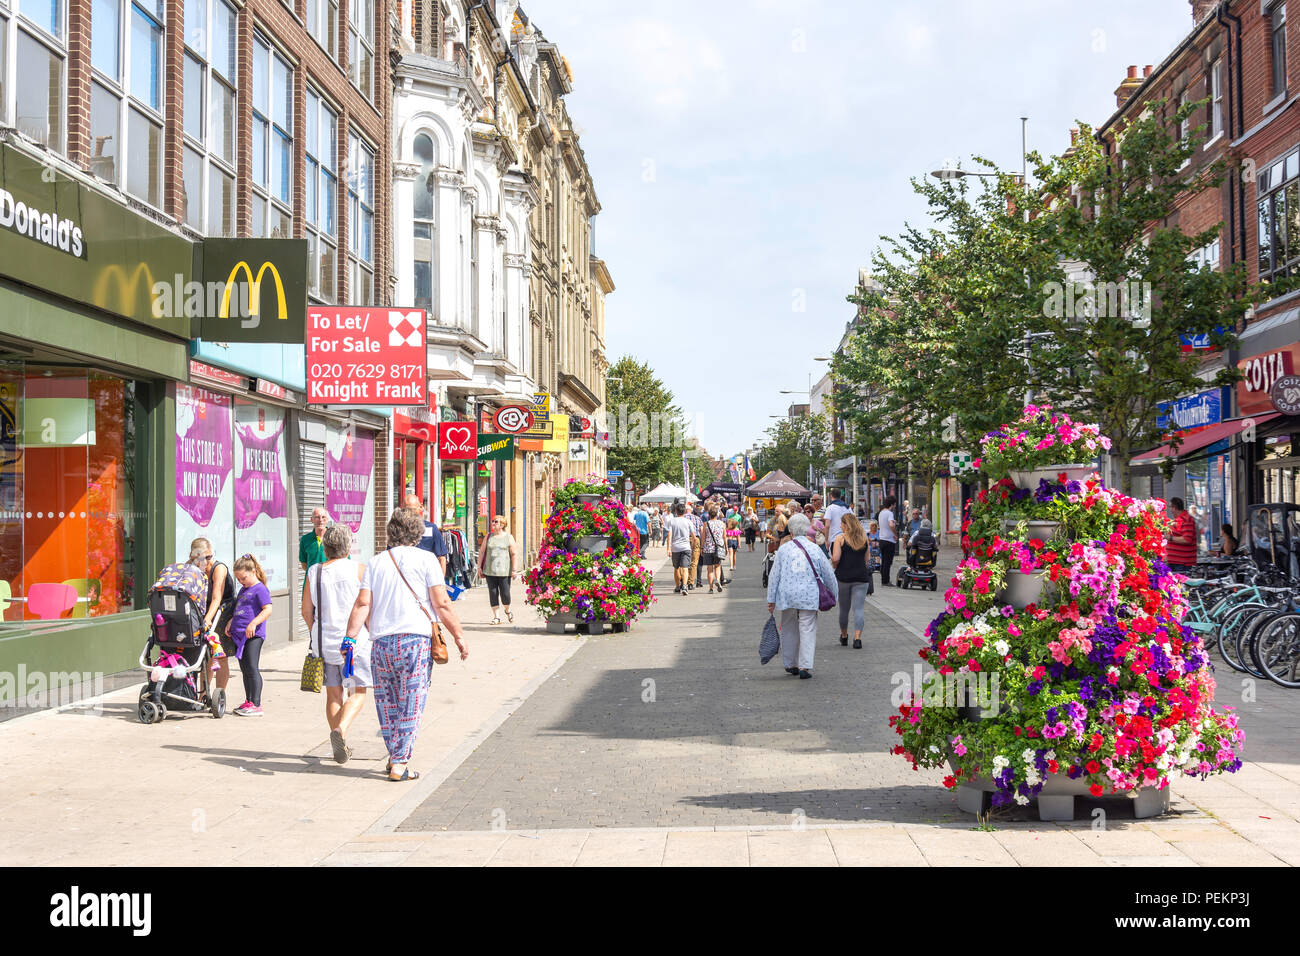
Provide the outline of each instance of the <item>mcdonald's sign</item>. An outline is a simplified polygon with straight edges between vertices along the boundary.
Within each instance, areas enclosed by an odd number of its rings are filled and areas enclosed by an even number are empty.
[[[305,341],[306,323],[308,244],[305,239],[205,239],[202,244],[202,271],[204,284],[212,289],[217,282],[221,288],[220,303],[215,312],[205,311],[201,327],[201,337],[206,340],[224,342],[301,344]]]

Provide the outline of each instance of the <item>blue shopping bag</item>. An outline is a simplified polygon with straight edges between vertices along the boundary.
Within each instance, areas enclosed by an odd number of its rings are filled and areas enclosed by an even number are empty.
[[[760,660],[763,666],[780,652],[780,638],[778,628],[773,615],[769,615],[769,619],[765,624],[760,642]]]
[[[464,589],[448,583],[446,586],[449,599],[454,602],[464,593]]]

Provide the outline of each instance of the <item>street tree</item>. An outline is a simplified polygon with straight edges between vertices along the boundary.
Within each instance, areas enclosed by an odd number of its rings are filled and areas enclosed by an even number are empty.
[[[671,392],[648,365],[625,355],[610,368],[606,381],[606,407],[612,438],[607,460],[610,470],[621,470],[637,489],[650,488],[664,481],[680,484],[683,480],[681,455],[686,443],[684,417]]]

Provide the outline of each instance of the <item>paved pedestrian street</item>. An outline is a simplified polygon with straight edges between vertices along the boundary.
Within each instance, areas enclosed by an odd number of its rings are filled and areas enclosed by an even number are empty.
[[[696,591],[684,599],[662,586],[658,604],[627,636],[551,635],[522,607],[515,626],[490,627],[484,590],[470,591],[456,606],[468,625],[472,658],[439,668],[413,764],[422,779],[399,787],[386,782],[373,708],[367,707],[352,731],[355,758],[342,768],[329,757],[320,697],[296,689],[302,644],[280,644],[267,652],[266,717],[259,720],[194,717],[146,727],[134,721],[134,687],[109,694],[94,707],[43,712],[0,724],[5,770],[0,787],[0,864],[132,865],[160,839],[206,863],[368,865],[765,865],[1300,864],[1300,770],[1286,756],[1300,717],[1300,697],[1267,685],[1256,685],[1257,701],[1240,704],[1247,740],[1246,764],[1237,775],[1178,784],[1168,816],[1136,822],[1125,802],[1080,801],[1073,823],[1040,824],[1030,808],[1002,811],[985,831],[959,810],[937,771],[911,771],[904,760],[888,755],[894,674],[911,674],[920,631],[937,610],[940,594],[885,590],[870,601],[864,650],[840,647],[834,615],[822,615],[814,679],[802,681],[757,658],[758,635],[766,615],[758,555],[741,554],[734,581],[721,596]],[[1219,698],[1240,694],[1239,683],[1225,679]],[[647,565],[660,567],[664,551],[652,548]]]

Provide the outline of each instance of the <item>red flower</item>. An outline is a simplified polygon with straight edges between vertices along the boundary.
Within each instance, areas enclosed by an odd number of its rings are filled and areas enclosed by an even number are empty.
[[[953,789],[957,785],[955,777],[952,775],[944,776],[943,782],[944,788]]]
[[[1101,797],[1103,793],[1103,787],[1099,784],[1093,784],[1088,788],[1093,797]]]
[[[1101,770],[1101,766],[1099,762],[1093,760],[1086,763],[1085,768],[1089,774],[1098,774]]]

